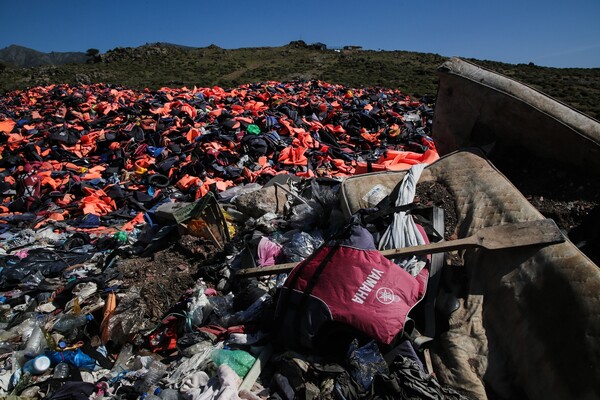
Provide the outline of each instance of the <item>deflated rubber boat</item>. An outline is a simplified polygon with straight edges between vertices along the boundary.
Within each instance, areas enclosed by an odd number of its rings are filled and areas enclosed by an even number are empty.
[[[600,269],[568,240],[563,243],[539,248],[510,249],[489,251],[480,249],[464,250],[460,254],[466,273],[460,284],[451,288],[458,300],[459,308],[450,315],[449,329],[439,334],[432,349],[434,371],[441,382],[460,389],[477,399],[498,398],[564,399],[569,398],[588,399],[597,398],[600,366]],[[437,182],[445,186],[455,197],[458,218],[457,237],[466,237],[481,228],[509,223],[537,220],[544,218],[511,183],[477,150],[463,150],[443,157],[425,169],[419,182]],[[392,190],[404,176],[404,172],[383,172],[350,177],[343,184],[343,206],[348,214],[370,206],[365,200],[369,191],[376,187]]]
[[[522,83],[458,58],[453,58],[438,67],[439,85],[433,124],[434,137],[438,151],[442,155],[465,147],[476,146],[488,149],[495,145],[513,146],[519,143],[535,156],[564,161],[586,169],[595,174],[600,171],[600,122]]]
[[[469,249],[453,254],[463,262],[464,272],[459,279],[446,279],[446,287],[456,299],[456,308],[450,313],[447,328],[439,331],[430,349],[434,373],[441,382],[457,388],[475,398],[591,399],[600,397],[600,269],[568,239],[563,243],[542,247],[497,250]],[[434,139],[442,158],[426,167],[418,183],[436,182],[446,187],[454,197],[457,217],[456,237],[464,238],[485,227],[544,219],[542,215],[488,158],[486,152],[518,142],[535,156],[564,161],[595,176],[600,169],[600,123],[520,83],[459,59],[451,59],[439,68],[440,83],[433,126]],[[368,196],[375,190],[389,194],[402,180],[407,172],[380,172],[351,177],[344,181],[342,189],[342,206],[347,216],[372,205]],[[453,276],[453,266],[446,264],[442,275]],[[438,310],[443,300],[438,296]]]

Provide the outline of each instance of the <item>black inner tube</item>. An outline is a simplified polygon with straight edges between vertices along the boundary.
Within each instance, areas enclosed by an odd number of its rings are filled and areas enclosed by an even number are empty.
[[[154,174],[148,177],[148,183],[152,186],[159,188],[163,188],[167,187],[170,183],[170,181],[168,177],[164,175],[160,174]]]

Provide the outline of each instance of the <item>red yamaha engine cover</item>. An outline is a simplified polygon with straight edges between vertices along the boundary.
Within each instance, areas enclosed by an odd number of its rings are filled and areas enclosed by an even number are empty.
[[[359,225],[352,225],[348,238],[322,247],[306,260],[298,265],[290,274],[283,287],[278,301],[276,314],[280,322],[279,340],[289,347],[299,345],[310,348],[314,347],[314,340],[322,327],[331,321],[345,324],[384,344],[389,344],[402,330],[410,309],[424,296],[428,274],[428,268],[423,268],[415,278],[399,266],[382,256],[375,247],[372,235],[364,228]]]

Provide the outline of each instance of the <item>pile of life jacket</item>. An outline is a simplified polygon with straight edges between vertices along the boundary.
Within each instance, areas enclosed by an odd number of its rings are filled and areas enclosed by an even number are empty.
[[[376,88],[353,88],[317,81],[253,83],[228,90],[219,87],[205,88],[165,88],[139,91],[103,84],[73,86],[61,84],[10,92],[0,98],[0,220],[7,221],[21,213],[33,213],[39,226],[49,221],[64,221],[90,229],[101,229],[116,225],[126,230],[143,220],[143,213],[162,201],[194,201],[210,191],[219,192],[233,186],[255,182],[262,184],[278,174],[294,174],[301,177],[341,177],[374,171],[407,169],[418,163],[430,163],[439,157],[430,135],[433,112],[431,105],[413,99],[397,90]]]

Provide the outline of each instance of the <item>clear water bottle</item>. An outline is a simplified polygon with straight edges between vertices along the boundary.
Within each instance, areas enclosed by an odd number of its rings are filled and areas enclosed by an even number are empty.
[[[47,347],[44,333],[40,326],[37,323],[34,327],[30,336],[26,343],[24,350],[24,355],[28,358],[33,358],[41,354],[46,347]]]
[[[55,367],[53,373],[53,377],[56,379],[67,379],[70,375],[70,369],[69,364],[68,364],[64,362],[59,362]]]
[[[123,371],[128,369],[128,365],[129,361],[133,354],[133,348],[131,343],[126,343],[122,348],[117,359],[114,364],[111,370],[113,377],[119,373]]]
[[[146,374],[143,382],[140,388],[141,392],[144,393],[148,392],[152,389],[156,388],[161,378],[166,374],[167,370],[167,366],[161,362],[154,360],[150,365]]]
[[[91,315],[84,315],[86,314],[79,315],[75,315],[70,314],[62,316],[54,325],[53,329],[59,332],[69,332],[77,328],[84,326],[89,321],[93,319]]]

